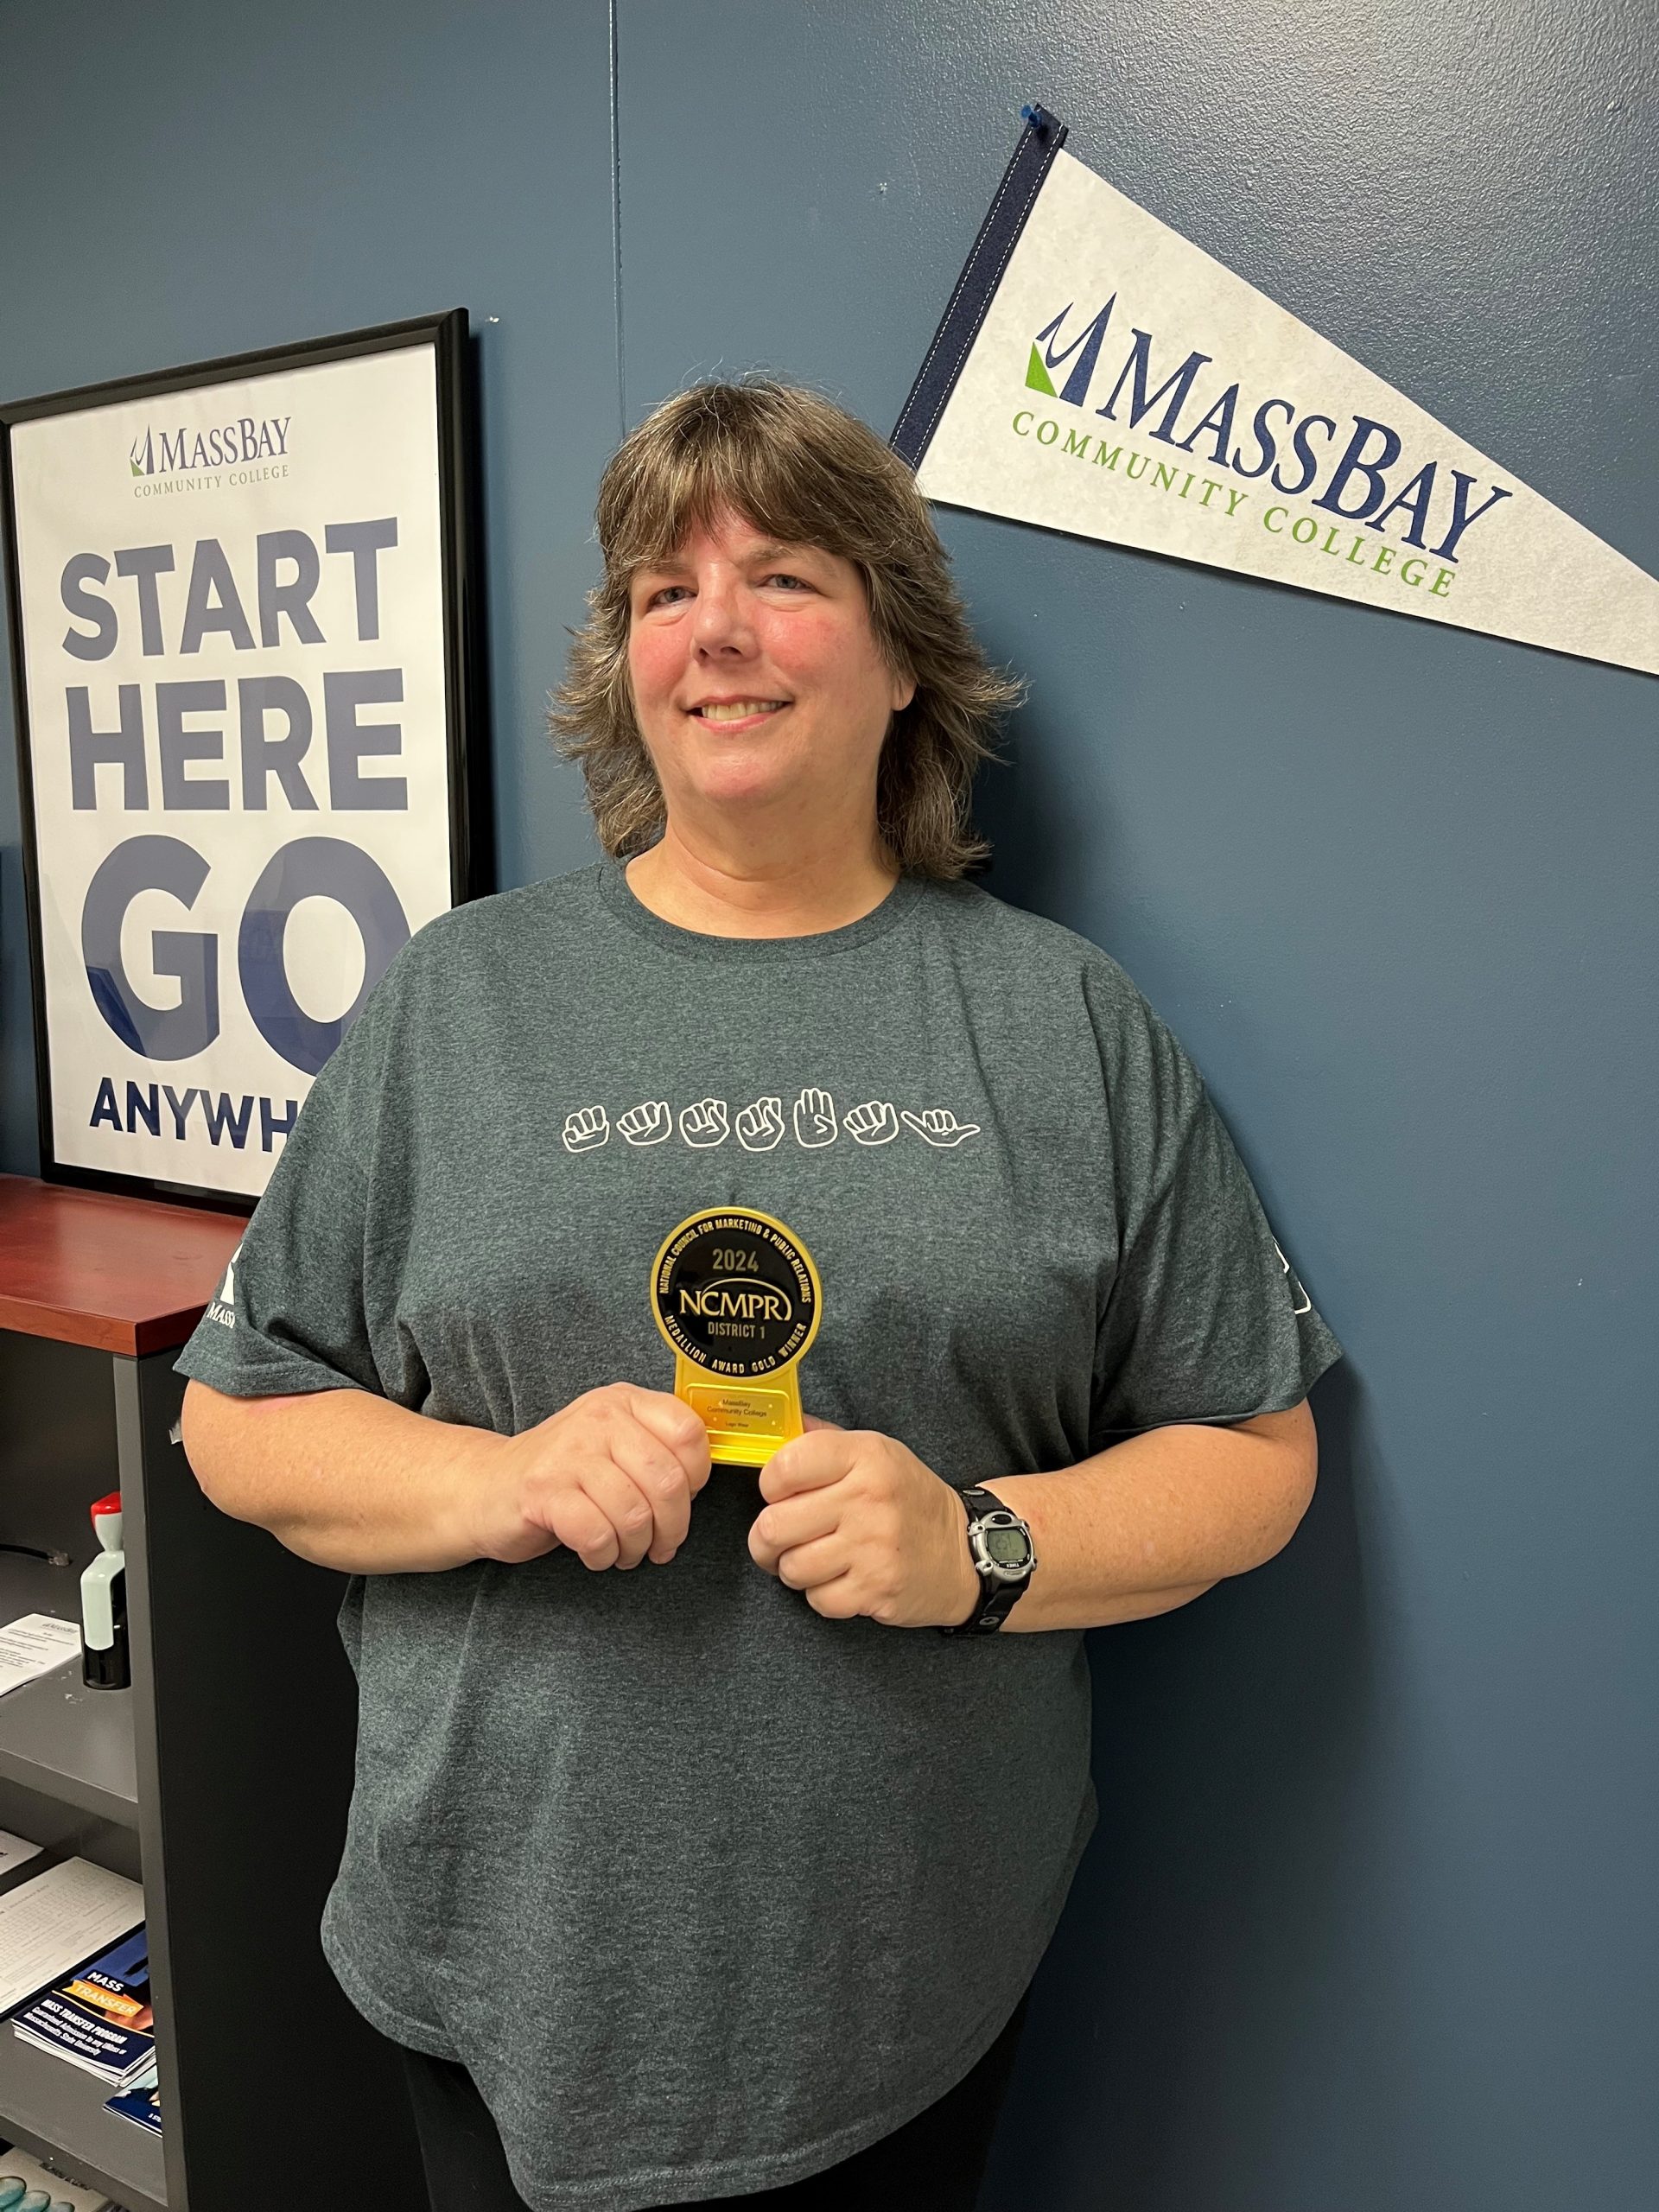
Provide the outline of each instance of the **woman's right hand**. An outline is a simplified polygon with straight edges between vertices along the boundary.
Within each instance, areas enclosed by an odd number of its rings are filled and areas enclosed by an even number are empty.
[[[660,1565],[671,1560],[688,1531],[691,1502],[709,1478],[708,1432],[696,1412],[673,1395],[619,1382],[588,1392],[537,1427],[500,1441],[468,1499],[472,1555],[518,1564],[564,1545],[589,1569],[632,1568],[645,1557]]]

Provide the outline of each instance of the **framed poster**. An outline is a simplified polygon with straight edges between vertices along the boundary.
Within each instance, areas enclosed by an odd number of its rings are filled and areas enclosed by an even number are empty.
[[[467,742],[472,597],[465,311],[455,312],[0,406],[0,454],[44,1174],[55,1179],[250,1208],[262,1191],[310,1084],[399,946],[425,922],[468,895]]]

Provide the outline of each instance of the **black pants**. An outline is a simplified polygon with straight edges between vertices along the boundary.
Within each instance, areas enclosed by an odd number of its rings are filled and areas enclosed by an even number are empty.
[[[889,2201],[903,2204],[906,2212],[973,2212],[995,2120],[1007,2086],[1028,2000],[1024,1998],[997,2041],[957,2087],[899,2129],[827,2171],[791,2184],[730,2198],[702,2201],[697,2212],[859,2212]],[[473,2081],[461,2065],[401,2046],[433,2212],[530,2212],[511,2181],[498,2131]]]

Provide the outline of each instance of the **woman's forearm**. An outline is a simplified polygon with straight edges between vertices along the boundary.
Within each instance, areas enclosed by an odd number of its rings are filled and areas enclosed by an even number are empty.
[[[1312,1414],[1306,1404],[1227,1427],[1183,1424],[1147,1431],[1060,1472],[993,1479],[982,1484],[1028,1522],[1039,1562],[1027,1589],[1010,1612],[1002,1633],[1109,1625],[1173,1610],[1224,1579],[1262,1564],[1288,1541],[1312,1497],[1317,1465],[1317,1442]]]
[[[1170,1611],[1273,1556],[1293,1534],[1313,1491],[1318,1443],[1306,1405],[1228,1427],[1180,1425],[1148,1431],[1060,1472],[990,1479],[984,1485],[1029,1522],[1039,1565],[1002,1632],[1115,1624]],[[474,1491],[500,1484],[503,1440],[490,1432],[433,1421],[354,1389],[269,1398],[232,1398],[193,1381],[185,1395],[182,1440],[203,1492],[226,1514],[267,1529],[297,1555],[340,1572],[366,1573],[442,1571],[480,1556]]]
[[[340,1388],[303,1395],[233,1398],[193,1380],[185,1395],[181,1433],[187,1454],[204,1494],[225,1513],[269,1529],[284,1546],[306,1560],[346,1573],[378,1573],[442,1570],[465,1563],[478,1554],[462,1529],[467,1486],[501,1440],[487,1432],[433,1421],[365,1391]]]

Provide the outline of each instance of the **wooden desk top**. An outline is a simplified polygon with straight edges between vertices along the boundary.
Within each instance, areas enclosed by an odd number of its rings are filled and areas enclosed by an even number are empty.
[[[198,1321],[246,1226],[245,1217],[0,1174],[0,1327],[135,1357],[181,1344]]]

